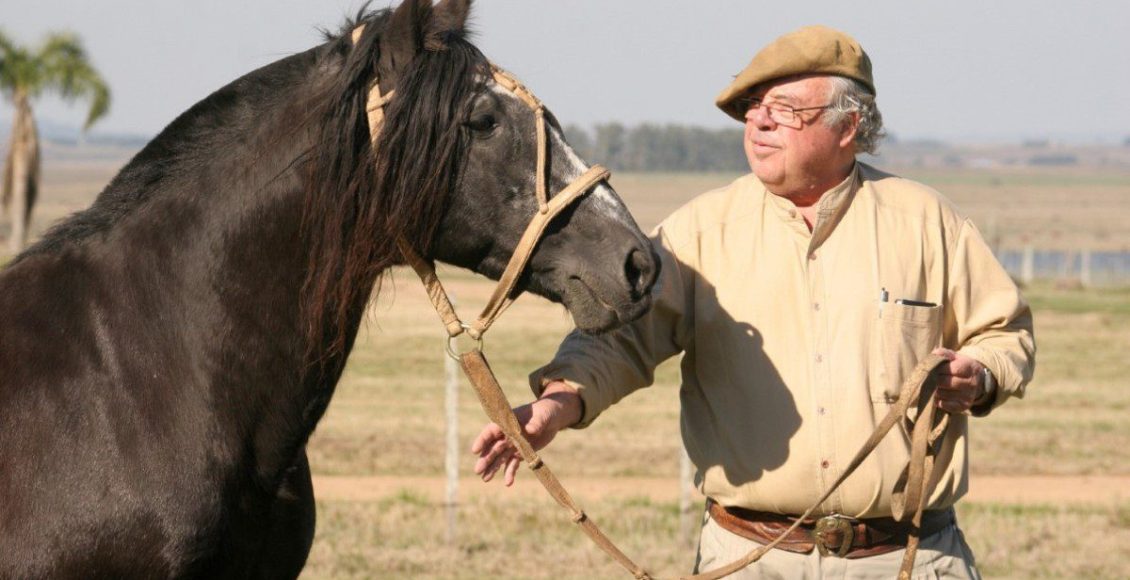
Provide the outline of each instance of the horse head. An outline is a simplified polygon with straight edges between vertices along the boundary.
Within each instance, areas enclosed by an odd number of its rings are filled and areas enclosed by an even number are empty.
[[[536,184],[541,178],[550,198],[590,169],[567,143],[557,119],[522,87],[507,86],[493,73],[490,64],[463,39],[470,1],[447,0],[434,6],[427,0],[407,0],[393,12],[379,40],[379,76],[383,92],[396,91],[389,104],[387,125],[376,143],[378,165],[397,174],[399,186],[439,179],[447,188],[446,199],[428,239],[415,240],[431,258],[460,266],[498,280],[515,250],[528,221],[540,210]],[[650,290],[658,274],[659,261],[617,193],[603,180],[553,220],[531,256],[517,287],[565,304],[580,329],[597,333],[633,320],[650,308]],[[405,153],[420,142],[420,135],[444,135],[452,155],[430,168],[415,168],[417,179],[404,181],[413,171],[404,167]],[[543,139],[544,175],[538,175],[539,138]],[[543,107],[544,127],[537,124],[537,107]],[[462,77],[461,85],[450,84],[451,76]]]

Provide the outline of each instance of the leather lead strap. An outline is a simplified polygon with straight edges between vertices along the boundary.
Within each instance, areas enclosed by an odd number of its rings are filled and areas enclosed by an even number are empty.
[[[425,260],[416,253],[402,237],[398,242],[398,246],[408,262],[421,280],[432,304],[444,325],[449,337],[455,337],[464,332],[463,326],[447,294],[434,269],[434,264]]]

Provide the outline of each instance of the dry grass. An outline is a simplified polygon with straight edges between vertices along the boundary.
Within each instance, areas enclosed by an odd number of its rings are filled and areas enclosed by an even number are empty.
[[[1024,400],[1010,404],[983,421],[977,421],[971,435],[974,472],[1001,474],[1091,474],[1130,473],[1130,392],[1126,388],[1130,367],[1124,348],[1130,344],[1130,290],[1061,291],[1046,287],[1035,287],[1027,290],[1034,307],[1038,351],[1036,376]]]
[[[589,543],[547,497],[527,503],[506,500],[505,493],[460,505],[458,535],[450,545],[445,538],[445,508],[405,489],[376,502],[319,502],[319,533],[303,578],[519,578],[556,579],[629,578],[626,573]],[[1130,504],[1049,506],[966,502],[959,506],[959,520],[985,578],[1130,578]],[[628,555],[661,577],[670,578],[688,572],[693,564],[694,543],[678,541],[678,507],[673,503],[656,503],[645,498],[623,497],[590,502],[585,506]]]
[[[607,578],[625,575],[617,565],[595,549],[547,497],[525,504],[490,498],[459,506],[460,533],[452,545],[445,542],[444,507],[428,502],[406,490],[378,502],[359,503],[333,502],[318,504],[324,531],[312,554],[304,578],[369,578],[377,576],[395,578]],[[590,503],[587,508],[595,514],[617,514],[597,521],[609,534],[621,541],[623,550],[670,576],[686,568],[691,546],[676,547],[677,505],[655,504],[643,498],[624,498]]]
[[[1130,578],[1130,504],[1095,506],[1081,506],[978,504],[966,503],[958,507],[959,517],[968,542],[976,555],[979,567],[986,578]]]

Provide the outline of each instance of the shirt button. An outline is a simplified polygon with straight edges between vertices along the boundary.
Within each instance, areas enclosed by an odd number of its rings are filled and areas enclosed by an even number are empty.
[[[815,360],[817,363],[821,363],[823,359],[821,354],[816,354],[815,356]]]
[[[816,302],[818,303],[814,303],[813,307],[815,311],[819,311],[821,308],[820,303]]]
[[[830,466],[830,462],[827,460],[823,460],[821,463],[821,467],[825,469],[829,468]]]
[[[827,411],[825,407],[818,407],[817,411],[818,415],[822,415],[820,416],[826,415]]]
[[[796,210],[789,210],[788,214],[790,218],[794,218],[798,215],[797,214]]]

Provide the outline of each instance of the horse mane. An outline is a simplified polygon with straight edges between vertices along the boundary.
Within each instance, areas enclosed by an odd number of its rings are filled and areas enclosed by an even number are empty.
[[[301,294],[302,316],[308,347],[307,362],[323,364],[347,352],[351,345],[351,333],[371,296],[379,294],[381,278],[391,266],[404,263],[397,241],[401,238],[426,257],[447,204],[449,193],[456,188],[465,162],[466,133],[461,124],[477,88],[476,76],[490,73],[485,57],[459,33],[446,32],[441,39],[430,38],[425,48],[398,75],[394,97],[386,107],[377,147],[372,148],[366,110],[368,91],[380,63],[379,37],[388,20],[389,10],[366,14],[365,9],[330,40],[345,61],[320,100],[322,130],[310,158],[302,239],[308,242],[307,274]],[[367,26],[355,46],[351,39],[352,31],[361,23]]]

